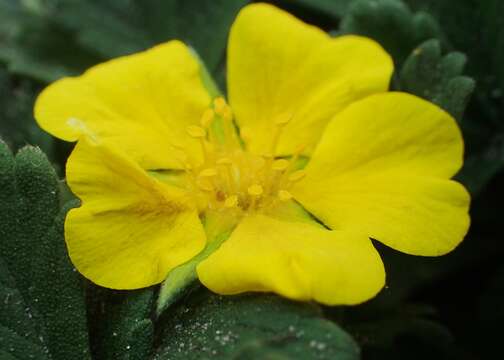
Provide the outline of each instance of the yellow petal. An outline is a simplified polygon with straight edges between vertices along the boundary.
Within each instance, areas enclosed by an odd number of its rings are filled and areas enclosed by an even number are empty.
[[[211,100],[200,79],[200,66],[187,47],[179,41],[171,41],[146,51],[115,59],[92,68],[79,77],[65,78],[55,82],[44,90],[37,100],[35,107],[35,117],[41,127],[58,138],[69,141],[75,141],[83,132],[119,146],[145,169],[181,168],[180,147],[196,158],[201,157],[198,141],[190,138],[186,133],[187,126],[198,124],[201,117]]]
[[[466,234],[469,224],[468,208],[470,199],[462,185],[448,179],[455,174],[462,165],[463,153],[463,141],[459,130],[453,118],[435,105],[414,96],[401,93],[389,93],[372,96],[350,106],[332,120],[306,168],[307,176],[293,187],[292,194],[307,209],[332,229],[349,230],[356,229],[400,251],[417,255],[433,256],[447,253],[457,246]]]
[[[82,206],[69,212],[65,225],[65,236],[70,257],[76,268],[87,278],[101,286],[117,289],[131,289],[145,287],[162,281],[169,271],[190,259],[203,249],[206,242],[204,232],[196,210],[187,200],[182,190],[162,183],[150,177],[134,162],[109,146],[94,143],[83,138],[78,143],[67,163],[67,180],[72,190],[82,201]]]
[[[277,155],[291,154],[301,144],[308,146],[307,151],[316,143],[329,119],[350,103],[369,94],[386,91],[394,67],[390,56],[375,42],[366,38],[354,36],[331,38],[319,29],[304,23],[287,13],[268,4],[254,4],[243,8],[231,29],[228,54],[228,85],[230,102],[240,126],[247,134],[246,143],[253,152],[260,153],[267,152],[274,137],[273,127],[275,123],[286,119],[290,120],[283,131],[277,148]]]
[[[328,305],[360,303],[374,296],[384,285],[385,274],[381,260],[369,239],[356,233],[326,230],[312,223],[284,221],[277,218],[257,214],[246,217],[238,226],[227,241],[223,243],[219,249],[197,267],[197,273],[202,283],[212,291],[222,294],[235,294],[250,291],[271,291],[295,300],[314,300]]]

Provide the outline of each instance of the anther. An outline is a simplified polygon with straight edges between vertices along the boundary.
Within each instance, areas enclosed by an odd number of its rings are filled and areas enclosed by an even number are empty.
[[[187,131],[188,135],[194,138],[203,138],[206,136],[206,132],[205,129],[199,126],[193,125],[191,125],[186,128],[186,133]]]
[[[209,108],[205,110],[200,120],[200,123],[203,128],[208,128],[214,119],[215,115],[215,114],[214,110]]]
[[[284,159],[278,159],[273,162],[272,167],[273,170],[281,172],[282,171],[286,170],[290,163],[288,160]]]
[[[216,169],[214,168],[209,168],[202,170],[199,174],[200,177],[204,177],[208,178],[216,176],[218,173]]]
[[[228,197],[227,197],[224,203],[224,206],[227,208],[233,208],[237,206],[238,204],[238,199],[237,195],[232,195]]]
[[[250,128],[246,127],[241,127],[240,130],[240,137],[246,142],[250,140],[251,138],[251,134],[252,132]]]
[[[227,104],[224,98],[222,97],[218,97],[214,99],[213,103],[215,111],[217,114],[221,115],[224,113],[225,109],[227,106]]]
[[[222,158],[218,159],[216,163],[219,165],[231,165],[233,163],[231,159],[224,157],[226,158]]]
[[[282,201],[287,201],[293,198],[293,195],[289,192],[285,190],[280,190],[278,193],[278,198]]]
[[[255,184],[248,187],[247,191],[249,195],[256,197],[261,196],[263,193],[263,188],[262,186],[258,184]]]
[[[296,182],[300,180],[306,176],[306,171],[302,170],[298,170],[296,171],[295,171],[290,174],[289,173],[288,180],[291,182]]]

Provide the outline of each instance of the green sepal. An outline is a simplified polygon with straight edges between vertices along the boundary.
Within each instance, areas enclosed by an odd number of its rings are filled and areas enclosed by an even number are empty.
[[[176,302],[191,286],[197,279],[196,269],[199,263],[205,259],[218,249],[224,241],[228,239],[236,223],[234,218],[225,216],[227,214],[210,213],[205,216],[204,223],[207,240],[207,244],[203,251],[187,262],[172,270],[162,284],[157,301],[156,312],[157,316],[161,315],[165,309]]]

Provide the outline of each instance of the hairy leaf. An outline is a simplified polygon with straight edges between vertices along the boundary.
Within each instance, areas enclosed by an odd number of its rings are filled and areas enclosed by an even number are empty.
[[[206,290],[194,295],[184,303],[170,312],[166,312],[160,320],[163,331],[160,339],[161,345],[154,358],[158,360],[165,359],[196,359],[216,357],[222,359],[334,359],[347,360],[359,358],[359,349],[350,336],[334,323],[323,319],[318,308],[313,305],[293,302],[271,295],[248,295],[223,297],[211,294]]]
[[[24,147],[14,158],[4,142],[0,142],[0,289],[2,308],[0,312],[0,347],[6,356],[21,359],[29,358],[63,360],[75,358],[89,359],[89,352],[84,299],[79,276],[74,270],[68,258],[63,238],[63,222],[67,208],[59,210],[58,182],[54,171],[44,155],[38,148]]]

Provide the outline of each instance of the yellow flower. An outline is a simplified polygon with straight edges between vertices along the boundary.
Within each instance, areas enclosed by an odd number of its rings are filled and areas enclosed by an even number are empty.
[[[463,142],[454,118],[433,104],[404,93],[387,92],[393,66],[390,56],[374,41],[356,36],[333,37],[267,4],[255,4],[243,8],[231,29],[228,50],[228,102],[205,87],[205,71],[192,52],[180,41],[171,41],[144,52],[120,58],[93,67],[80,77],[62,79],[49,86],[36,102],[35,115],[42,128],[61,139],[78,142],[67,163],[67,182],[83,204],[69,213],[64,230],[70,256],[78,271],[98,285],[119,289],[133,289],[160,283],[172,271],[210,247],[214,250],[196,266],[198,277],[205,286],[219,294],[233,294],[249,291],[272,291],[292,299],[313,300],[326,304],[356,304],[374,296],[386,283],[383,265],[370,237],[407,254],[430,256],[443,255],[457,246],[467,232],[469,196],[462,185],[449,179],[460,169],[463,159]]]

